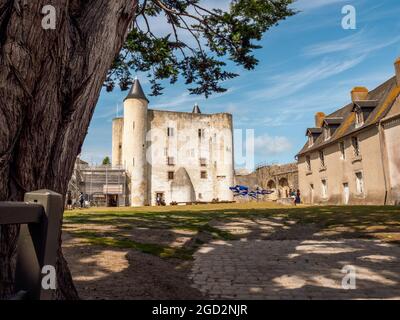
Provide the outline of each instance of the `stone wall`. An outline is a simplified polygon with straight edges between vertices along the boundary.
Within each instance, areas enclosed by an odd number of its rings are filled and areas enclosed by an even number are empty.
[[[292,191],[297,190],[299,186],[298,177],[298,169],[296,163],[288,163],[290,164],[279,165],[275,165],[259,167],[256,171],[259,185],[262,189],[275,191],[274,193],[266,197],[267,200],[278,200],[284,198],[289,198]]]
[[[154,205],[156,201],[156,193],[162,193],[166,203],[177,202],[189,202],[197,201],[211,202],[214,198],[223,201],[230,201],[234,199],[229,187],[234,184],[233,159],[233,133],[232,116],[226,113],[212,114],[201,114],[154,110],[148,110],[148,127],[150,131],[147,137],[147,157],[149,161],[148,182],[148,192],[150,204]],[[168,172],[174,175],[173,180],[168,177]],[[173,163],[168,163],[168,157],[173,158]],[[171,135],[167,134],[168,128],[172,128]],[[203,158],[205,163],[200,163]]]
[[[400,117],[394,119],[390,120],[384,124],[385,146],[387,148],[388,176],[388,203],[400,205],[400,146],[399,142],[400,132]]]
[[[288,163],[290,164],[276,165],[267,165],[258,167],[255,171],[247,175],[235,175],[235,183],[241,185],[247,186],[253,190],[258,187],[267,190],[275,191],[271,194],[263,197],[263,200],[276,201],[280,199],[290,198],[290,192],[299,188],[297,163]]]

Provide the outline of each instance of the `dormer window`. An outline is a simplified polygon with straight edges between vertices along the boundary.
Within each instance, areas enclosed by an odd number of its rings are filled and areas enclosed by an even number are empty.
[[[308,146],[309,148],[313,146],[315,142],[322,133],[322,128],[308,128],[306,132],[306,136],[308,137]]]
[[[312,134],[310,133],[308,136],[308,147],[311,147],[314,143],[314,138]]]
[[[327,126],[325,126],[323,130],[324,134],[324,139],[325,141],[330,139],[331,135],[330,128]]]
[[[361,127],[364,123],[364,119],[363,112],[361,110],[357,110],[355,114],[355,118],[356,120],[355,124],[356,128],[357,128]]]
[[[324,120],[323,129],[324,139],[325,141],[329,140],[342,123],[343,119],[342,117],[326,117]]]
[[[360,101],[355,101],[354,103],[353,110],[352,110],[355,114],[355,128],[359,128],[364,125],[370,115],[373,111],[378,105],[378,101],[376,100],[364,100]]]

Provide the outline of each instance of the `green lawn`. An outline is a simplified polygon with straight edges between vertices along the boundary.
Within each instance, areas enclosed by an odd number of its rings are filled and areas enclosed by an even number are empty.
[[[311,224],[324,234],[328,235],[333,234],[340,237],[349,238],[364,238],[379,239],[390,242],[400,243],[400,207],[368,206],[345,206],[309,207],[305,206],[295,207],[280,206],[269,203],[247,203],[245,204],[216,204],[191,206],[127,208],[94,208],[81,210],[67,211],[64,216],[64,230],[73,236],[95,245],[135,249],[165,258],[191,259],[193,253],[199,246],[205,242],[204,235],[209,239],[235,240],[241,237],[213,226],[217,223],[228,223],[243,219],[250,221],[274,220],[291,225],[304,225]],[[138,242],[131,237],[140,230],[153,230],[158,233],[186,231],[194,234],[190,246],[173,247],[167,243],[148,242],[145,238]]]

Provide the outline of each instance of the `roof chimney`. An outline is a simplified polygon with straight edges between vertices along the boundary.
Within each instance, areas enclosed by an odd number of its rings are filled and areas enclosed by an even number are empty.
[[[351,92],[351,97],[353,102],[357,101],[361,101],[368,100],[368,96],[369,92],[367,88],[365,87],[355,87]]]
[[[323,124],[324,120],[326,116],[325,113],[321,112],[317,112],[315,115],[315,127],[317,128],[321,128]]]
[[[397,82],[397,84],[400,88],[400,56],[395,62],[395,67]]]

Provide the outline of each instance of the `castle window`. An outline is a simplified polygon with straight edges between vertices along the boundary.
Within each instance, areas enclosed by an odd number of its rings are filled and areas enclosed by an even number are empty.
[[[175,161],[174,157],[167,157],[167,161],[168,165],[172,166],[175,165]]]
[[[133,120],[132,127],[134,131],[135,128],[135,122]]]
[[[204,167],[207,166],[207,160],[204,158],[200,158],[200,166]]]
[[[200,175],[201,179],[207,179],[207,171],[201,171]]]
[[[169,137],[173,137],[174,135],[174,128],[170,127],[168,127],[167,130],[167,136]]]
[[[360,150],[358,137],[353,137],[352,139],[352,143],[354,154],[354,156],[358,157],[359,155],[360,157]]]
[[[205,137],[205,129],[198,129],[198,136],[200,139]]]
[[[169,171],[168,174],[168,180],[173,180],[174,178],[174,171]]]
[[[135,166],[135,158],[133,158],[132,161],[132,165]]]
[[[312,170],[311,163],[311,159],[309,155],[307,155],[306,158],[307,170],[310,171]]]
[[[198,196],[199,200],[200,199],[204,198],[202,197],[202,193],[199,193]]]
[[[340,154],[341,156],[339,157],[343,160],[347,159],[346,158],[345,151],[345,146],[344,142],[340,142],[339,144]]]
[[[324,152],[322,149],[320,152],[319,150],[319,155],[321,167],[324,168],[325,166],[325,159]]]

